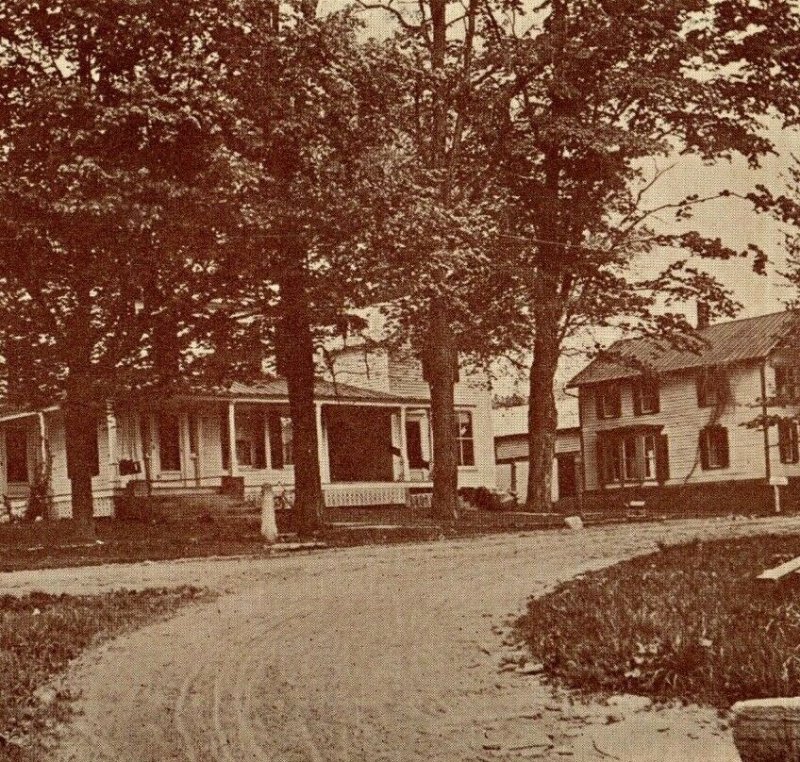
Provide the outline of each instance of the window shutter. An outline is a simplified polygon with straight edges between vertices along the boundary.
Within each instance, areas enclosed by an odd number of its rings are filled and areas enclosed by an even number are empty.
[[[632,385],[632,396],[633,412],[635,416],[642,416],[642,400],[643,382],[640,380],[635,380]]]
[[[786,383],[786,369],[780,366],[775,368],[775,390],[776,396],[781,397],[785,387]]]
[[[669,480],[669,456],[668,439],[666,434],[659,434],[656,439],[656,473],[657,481],[662,484]]]
[[[704,470],[708,470],[709,466],[709,453],[708,449],[709,429],[701,429],[699,436],[699,444],[701,468]]]
[[[614,417],[618,419],[621,415],[621,391],[619,385],[615,385],[612,391],[613,395],[614,409]]]
[[[264,414],[260,411],[253,414],[252,422],[254,445],[254,459],[253,466],[257,469],[265,469],[266,467],[265,424]]]
[[[698,372],[696,378],[696,383],[697,403],[699,407],[703,407],[707,406],[705,390],[706,386],[706,370],[701,368]]]
[[[601,419],[605,417],[603,413],[603,391],[604,391],[602,386],[597,386],[594,391],[596,410],[596,418]]]
[[[223,410],[220,416],[220,433],[222,469],[226,471],[230,468],[230,434],[227,410]]]
[[[660,413],[660,387],[657,380],[653,378],[652,382],[652,392],[654,399],[655,404],[653,411],[655,413]]]
[[[281,469],[284,467],[283,456],[283,441],[280,415],[273,413],[268,416],[268,433],[269,437],[271,461],[270,466],[273,469]]]
[[[599,436],[596,441],[596,466],[598,482],[601,487],[604,487],[606,483],[605,478],[606,469],[605,462],[605,449],[604,442]]]
[[[787,463],[791,462],[792,449],[791,436],[792,433],[790,429],[791,422],[781,419],[778,423],[778,433],[779,445],[780,463]]]
[[[715,434],[719,455],[720,453],[721,468],[727,468],[729,465],[729,449],[728,432],[727,428],[719,426],[720,427],[715,427]]]

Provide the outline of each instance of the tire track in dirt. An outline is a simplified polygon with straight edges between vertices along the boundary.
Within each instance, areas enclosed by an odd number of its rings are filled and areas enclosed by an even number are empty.
[[[540,707],[539,732],[563,731],[563,720],[542,708],[554,699],[534,681],[496,672],[500,638],[490,630],[523,607],[526,598],[584,570],[654,548],[655,542],[779,530],[800,532],[800,518],[774,521],[714,521],[597,528],[578,533],[556,532],[495,536],[474,540],[330,552],[304,558],[252,563],[199,562],[146,567],[145,584],[162,575],[175,584],[204,584],[230,590],[216,601],[181,610],[175,617],[118,639],[114,646],[86,656],[74,667],[68,683],[82,693],[76,717],[53,759],[62,762],[160,762],[168,760],[235,762],[473,762],[486,757],[487,734],[530,726],[535,707]],[[130,587],[135,569],[95,569],[96,589],[106,589],[120,578]],[[11,586],[19,591],[36,580],[10,575]],[[589,749],[577,762],[599,760]],[[702,741],[727,745],[729,737]],[[85,592],[90,581],[76,580]],[[490,643],[492,655],[481,652]]]

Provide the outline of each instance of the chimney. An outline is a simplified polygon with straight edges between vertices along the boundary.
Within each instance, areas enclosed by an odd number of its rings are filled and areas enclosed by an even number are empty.
[[[696,307],[697,316],[696,323],[696,327],[699,331],[710,326],[711,320],[711,311],[709,305],[703,301],[698,301]]]

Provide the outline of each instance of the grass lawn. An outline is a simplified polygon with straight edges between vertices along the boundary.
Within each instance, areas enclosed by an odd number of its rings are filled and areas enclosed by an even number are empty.
[[[800,695],[800,574],[774,584],[753,579],[763,570],[800,555],[800,536],[770,536],[672,546],[565,583],[549,594],[529,601],[527,611],[516,623],[518,631],[532,652],[532,659],[545,665],[545,674],[558,683],[585,692],[615,693],[624,692],[649,696],[657,700],[677,699],[726,709],[739,699]]]
[[[137,592],[123,591],[94,596],[55,596],[36,592],[22,597],[0,596],[0,760],[32,760],[40,758],[40,732],[49,725],[67,716],[69,697],[41,689],[52,678],[65,669],[68,663],[88,647],[122,632],[155,620],[174,611],[183,604],[208,594],[197,588],[183,587],[171,590],[162,589]]]

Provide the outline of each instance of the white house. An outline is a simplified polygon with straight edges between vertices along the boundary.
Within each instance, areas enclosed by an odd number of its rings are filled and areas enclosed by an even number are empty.
[[[212,495],[231,488],[254,496],[265,483],[290,493],[294,480],[292,461],[292,431],[285,380],[275,379],[252,385],[234,384],[228,389],[180,395],[136,405],[122,400],[110,401],[97,426],[97,456],[93,486],[96,516],[111,516],[130,495]],[[432,489],[429,392],[414,358],[399,358],[382,349],[368,353],[345,351],[334,363],[342,372],[316,383],[315,400],[322,482],[327,506],[407,504],[415,496],[423,502]],[[53,516],[71,516],[63,414],[56,404],[43,410],[0,410],[0,494],[13,501],[25,500],[44,463],[49,463],[49,488]],[[482,375],[464,375],[455,392],[459,424],[459,486],[493,486],[495,479],[489,390]],[[346,383],[347,368],[351,366],[356,384]]]
[[[791,486],[786,495],[800,494],[797,417],[800,408],[800,354],[792,345],[798,318],[788,311],[761,316],[711,325],[699,330],[705,345],[699,352],[658,346],[648,339],[619,341],[611,349],[614,359],[595,360],[571,380],[568,386],[578,389],[581,443],[583,453],[585,498],[602,495],[620,500],[637,497],[655,504],[666,502],[719,509],[767,507],[772,499],[770,479],[786,476]],[[752,425],[759,416],[778,416],[785,419],[778,427]]]
[[[498,488],[517,494],[518,502],[524,503],[527,497],[529,466],[528,431],[528,405],[494,409],[493,419]],[[552,479],[552,501],[577,497],[581,484],[580,431],[578,424],[577,399],[564,399],[557,402],[558,418]]]

